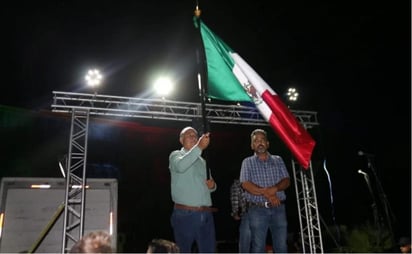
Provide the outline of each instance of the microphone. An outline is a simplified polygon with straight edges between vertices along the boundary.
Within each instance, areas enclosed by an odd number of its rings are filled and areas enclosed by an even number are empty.
[[[364,152],[360,150],[359,149],[358,154],[359,156],[363,156],[372,157],[375,155],[373,154]]]
[[[359,174],[364,174],[362,175],[368,176],[368,174],[360,169],[358,171]]]

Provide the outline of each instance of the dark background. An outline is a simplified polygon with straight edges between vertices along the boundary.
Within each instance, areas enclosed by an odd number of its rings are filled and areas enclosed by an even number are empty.
[[[360,150],[374,155],[373,163],[396,218],[394,226],[395,236],[411,235],[411,152],[410,145],[411,137],[410,20],[410,2],[385,4],[372,1],[329,3],[294,1],[256,1],[252,2],[207,0],[198,2],[205,24],[246,60],[279,95],[283,96],[289,86],[294,86],[300,91],[300,100],[291,108],[317,111],[320,125],[308,130],[317,142],[312,160],[320,213],[326,224],[356,226],[372,220],[371,197],[363,177],[356,170],[361,169],[368,173],[376,184],[365,157],[357,156]],[[191,22],[196,1],[53,1],[4,3],[1,12],[3,67],[2,91],[0,95],[2,165],[1,176],[36,177],[61,177],[57,163],[68,150],[70,120],[68,116],[51,113],[52,91],[90,92],[84,85],[84,76],[89,67],[99,68],[104,75],[104,83],[98,93],[142,98],[153,96],[149,91],[155,77],[160,73],[172,75],[178,87],[172,99],[183,101],[197,101],[196,60],[198,33]],[[169,185],[168,156],[171,151],[179,148],[178,133],[188,123],[134,119],[112,119],[92,118],[89,135],[88,166],[89,177],[114,177],[119,180],[118,229],[122,252],[144,252],[148,241],[154,237],[172,238],[169,217],[172,207]],[[214,205],[220,209],[216,216],[217,240],[228,243],[236,240],[237,226],[230,216],[229,187],[238,175],[242,159],[250,154],[249,135],[255,126],[212,125],[212,143],[206,154],[219,189],[213,195]],[[288,191],[288,214],[291,233],[299,228],[294,185]],[[271,152],[282,156],[291,171],[290,154],[272,130],[265,128],[270,132]],[[329,182],[324,165],[330,174]]]

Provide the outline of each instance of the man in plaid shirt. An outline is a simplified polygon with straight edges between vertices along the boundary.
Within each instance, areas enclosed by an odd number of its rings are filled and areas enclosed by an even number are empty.
[[[251,231],[251,252],[256,253],[264,253],[266,250],[267,233],[270,228],[274,253],[287,253],[287,220],[285,203],[286,199],[286,195],[285,191],[290,185],[290,178],[287,169],[283,160],[280,156],[272,155],[268,152],[269,144],[266,131],[262,129],[255,129],[251,134],[251,147],[254,152],[252,156],[246,157],[242,162],[239,179],[245,191],[244,195],[247,201],[248,210],[247,215]]]
[[[230,194],[232,210],[231,215],[236,221],[240,220],[239,231],[239,243],[238,247],[239,249],[239,253],[250,253],[250,241],[251,234],[250,236],[249,222],[247,218],[247,205],[246,200],[244,196],[244,191],[239,180],[240,179],[235,179],[232,185],[230,190]]]

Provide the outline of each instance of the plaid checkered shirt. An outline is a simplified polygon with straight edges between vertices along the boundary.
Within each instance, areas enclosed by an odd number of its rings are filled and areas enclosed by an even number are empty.
[[[247,207],[246,200],[244,194],[244,190],[241,185],[240,181],[237,179],[231,184],[230,194],[232,211],[231,215],[234,216],[236,215],[241,216],[247,211]]]

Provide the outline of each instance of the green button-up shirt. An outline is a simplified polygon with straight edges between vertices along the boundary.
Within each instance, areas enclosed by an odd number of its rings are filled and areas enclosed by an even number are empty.
[[[191,150],[188,151],[183,148],[180,150],[176,150],[171,153],[169,157],[169,167],[171,174],[171,192],[172,200],[176,203],[191,206],[212,206],[211,192],[215,191],[217,186],[215,185],[213,189],[209,189],[206,184],[207,174],[205,161],[201,156],[202,150],[195,145]]]

